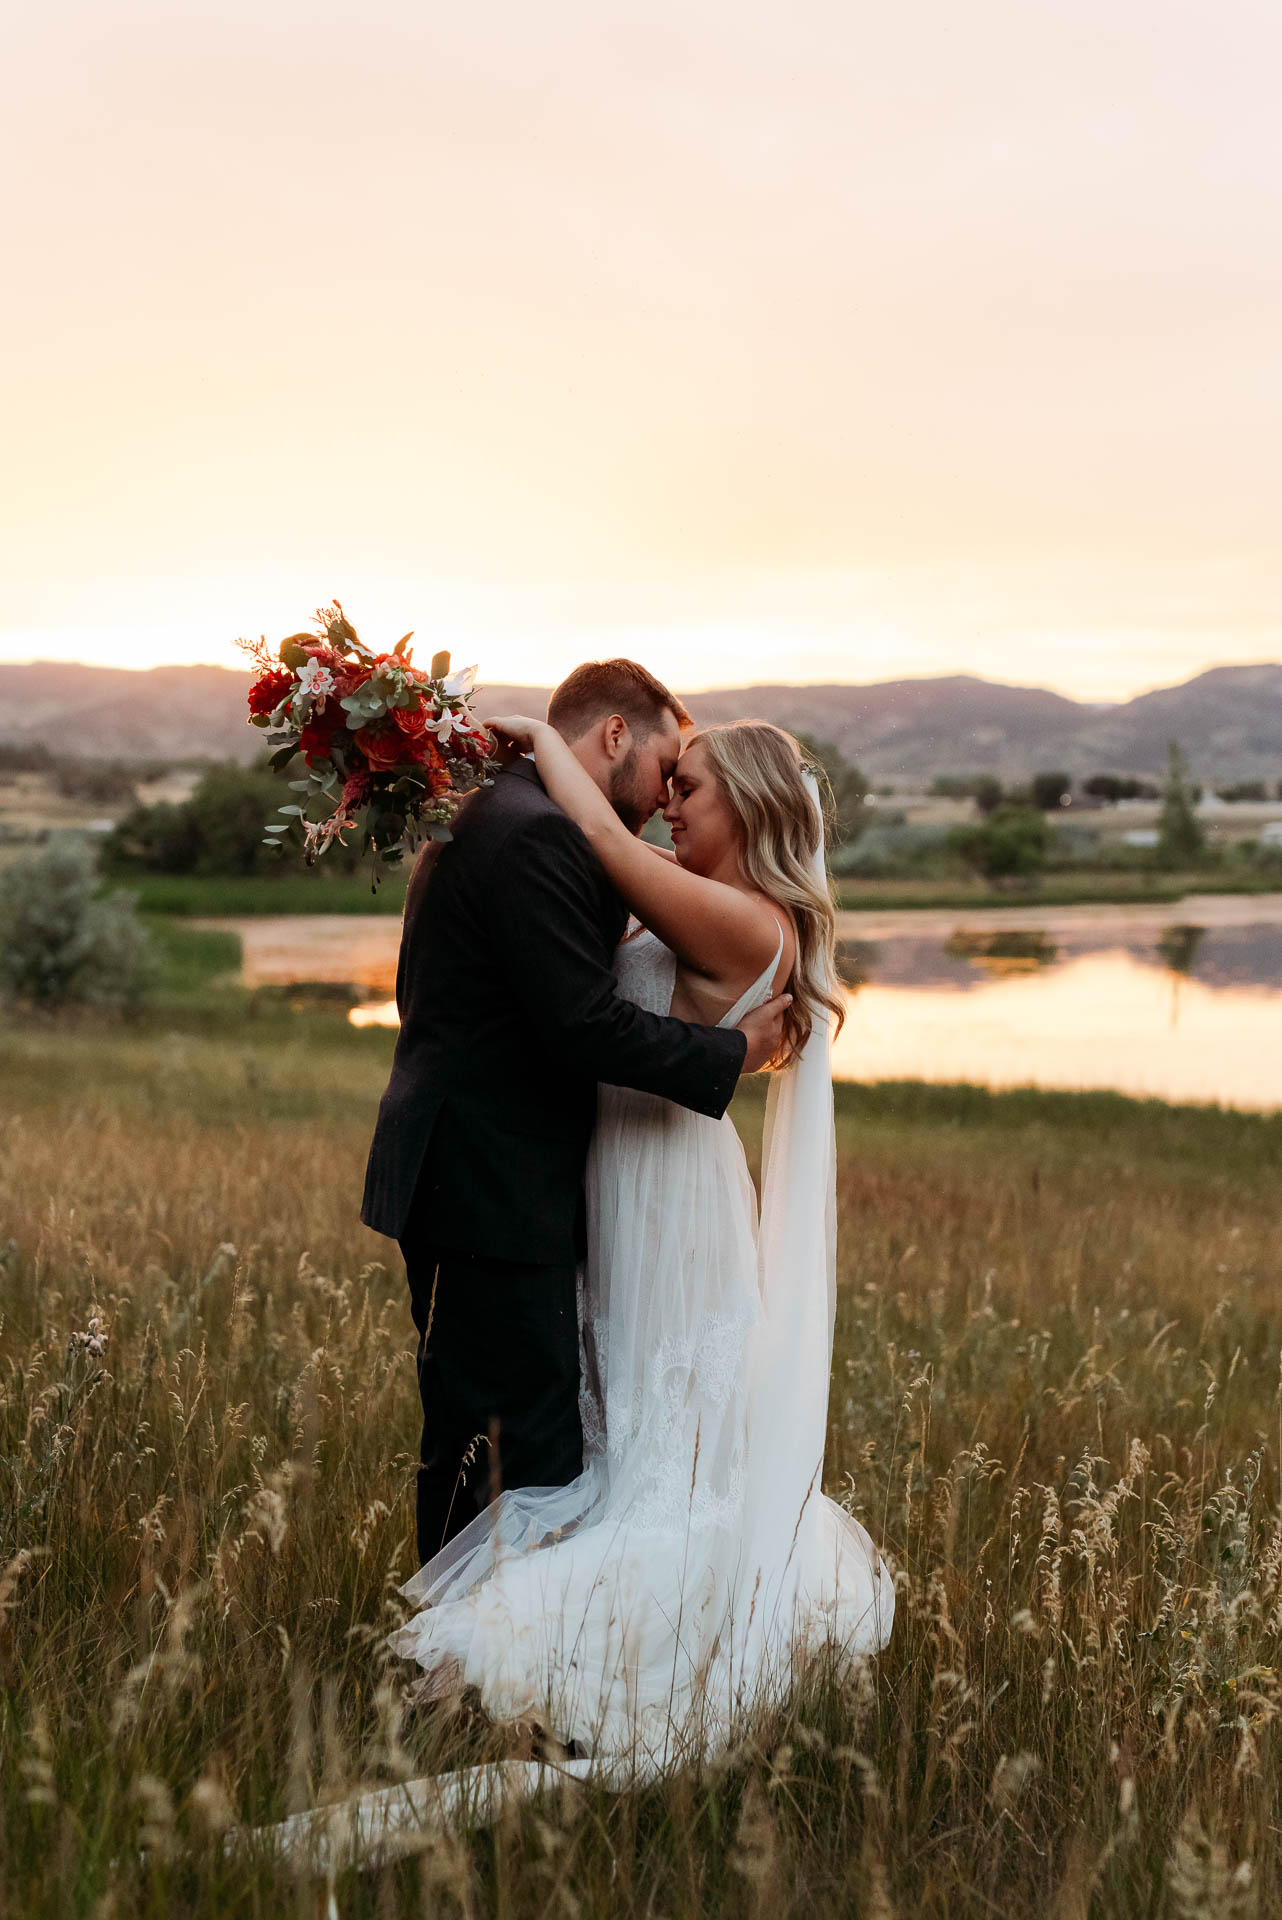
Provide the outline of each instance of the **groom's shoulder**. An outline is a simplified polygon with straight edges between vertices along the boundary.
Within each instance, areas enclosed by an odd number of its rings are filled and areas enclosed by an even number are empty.
[[[444,858],[428,862],[448,894],[470,895],[477,889],[521,890],[540,875],[582,871],[585,877],[597,874],[599,864],[585,836],[547,794],[529,762],[521,761],[499,771],[490,786],[480,789],[466,800]],[[413,890],[416,895],[426,889],[427,872],[422,887]]]
[[[487,811],[499,819],[515,819],[537,817],[541,814],[560,812],[548,795],[531,760],[523,757],[499,769],[485,795],[488,805]]]
[[[514,850],[532,841],[558,845],[577,852],[591,853],[588,842],[577,827],[546,792],[530,761],[521,760],[500,771],[475,808],[473,829],[480,843],[495,849],[510,842]]]
[[[468,810],[468,839],[473,839],[479,847],[496,845],[528,824],[561,812],[543,790],[543,783],[524,771],[530,762],[519,760],[514,765],[501,768],[489,786],[482,789]]]

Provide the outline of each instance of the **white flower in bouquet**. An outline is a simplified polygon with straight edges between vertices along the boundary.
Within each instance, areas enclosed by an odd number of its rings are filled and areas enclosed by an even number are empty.
[[[334,691],[337,683],[331,669],[318,659],[310,657],[306,664],[298,673],[298,683],[303,692],[315,698],[324,698]]]

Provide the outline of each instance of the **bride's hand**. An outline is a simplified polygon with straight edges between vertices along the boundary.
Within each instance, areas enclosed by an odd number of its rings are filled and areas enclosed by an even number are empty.
[[[491,718],[485,724],[501,743],[506,743],[520,753],[533,749],[538,732],[547,724],[524,715],[510,714]]]

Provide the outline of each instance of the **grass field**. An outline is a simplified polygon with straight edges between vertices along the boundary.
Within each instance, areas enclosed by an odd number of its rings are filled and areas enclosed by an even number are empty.
[[[992,906],[1039,908],[1072,905],[1119,904],[1173,904],[1193,894],[1275,894],[1282,890],[1282,872],[1264,870],[1253,872],[1211,870],[1181,874],[1127,871],[1048,872],[1031,885],[998,890],[981,880],[901,879],[842,879],[837,886],[839,904],[846,910],[959,909]]]
[[[140,911],[152,915],[216,917],[307,913],[344,914],[400,914],[404,904],[407,875],[389,874],[373,891],[368,875],[323,874],[299,866],[286,869],[279,876],[234,878],[221,876],[139,875],[107,882],[109,888],[123,887],[137,896]]]
[[[717,1766],[628,1793],[564,1790],[377,1873],[341,1875],[334,1896],[341,1915],[619,1915],[1184,1916],[1276,1911],[1282,1902],[1280,1421],[1282,1119],[1073,1096],[891,1086],[839,1089],[841,1278],[827,1476],[893,1557],[900,1590],[894,1642],[863,1683],[816,1669]],[[363,1157],[392,1039],[337,1020],[185,994],[219,959],[179,940],[169,999],[133,1027],[0,1027],[0,1916],[293,1915],[325,1911],[257,1858],[224,1859],[221,1830],[513,1744],[405,1709],[406,1674],[381,1651],[412,1567],[411,1490],[418,1421],[397,1252],[356,1221]],[[736,1116],[755,1155],[761,1089],[747,1087]]]
[[[838,884],[839,903],[848,910],[963,909],[996,905],[1034,909],[1072,904],[1131,903],[1171,904],[1196,893],[1268,894],[1282,891],[1279,873],[1216,872],[1173,874],[1100,871],[1096,873],[1050,873],[1030,889],[996,890],[980,880],[900,879],[846,879]],[[109,883],[137,893],[141,910],[149,914],[208,917],[317,912],[399,914],[403,906],[406,878],[393,876],[383,880],[374,894],[365,876],[319,875],[302,870],[290,870],[270,879],[143,875]]]

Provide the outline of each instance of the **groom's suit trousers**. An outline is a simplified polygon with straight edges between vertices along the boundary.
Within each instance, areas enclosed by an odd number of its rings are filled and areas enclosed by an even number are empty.
[[[422,1565],[463,1529],[500,1489],[537,1485],[565,1485],[582,1470],[582,1436],[578,1397],[579,1364],[575,1266],[524,1265],[462,1252],[432,1253],[408,1236],[402,1241],[418,1342],[418,1378],[424,1418],[417,1490],[418,1559]]]

